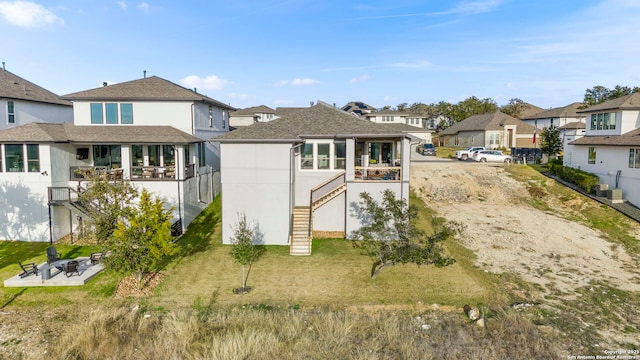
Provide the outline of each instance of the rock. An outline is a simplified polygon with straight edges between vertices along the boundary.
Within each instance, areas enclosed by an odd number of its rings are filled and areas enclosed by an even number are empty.
[[[483,327],[485,326],[485,322],[484,318],[481,318],[476,321],[476,325],[480,326],[478,327]]]
[[[424,324],[420,327],[422,327],[422,330],[429,330],[431,329],[431,325],[427,324]]]
[[[463,308],[464,311],[467,316],[473,321],[475,321],[480,318],[480,313],[478,309],[474,307],[474,308],[466,304],[465,304]]]

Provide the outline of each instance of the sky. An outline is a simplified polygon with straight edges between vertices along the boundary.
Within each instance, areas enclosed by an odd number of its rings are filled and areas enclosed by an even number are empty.
[[[188,0],[108,1],[98,0],[0,1],[0,58],[8,71],[60,95],[142,78],[144,72],[174,82],[237,108],[265,105],[271,107],[307,106],[318,100],[342,106],[351,101],[361,101],[377,108],[401,104],[449,102],[456,103],[469,97],[490,98],[504,106],[514,97],[546,109],[583,100],[586,89],[596,86],[640,86],[640,0],[463,0],[455,1],[373,0],[365,1],[337,0]]]

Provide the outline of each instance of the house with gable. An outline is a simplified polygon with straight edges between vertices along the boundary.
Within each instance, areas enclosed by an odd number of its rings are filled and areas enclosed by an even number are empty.
[[[564,166],[580,169],[598,176],[601,184],[608,184],[610,189],[621,189],[623,198],[636,206],[640,206],[640,93],[634,93],[599,104],[580,111],[587,119],[586,124],[585,135],[565,145],[563,161]]]
[[[59,123],[69,123],[73,122],[73,111],[71,102],[63,99],[57,95],[6,70],[4,67],[0,71],[0,130],[34,122]]]
[[[239,214],[243,213],[256,228],[257,235],[254,241],[258,243],[290,246],[291,255],[310,255],[313,232],[332,232],[347,237],[363,223],[357,208],[360,193],[367,192],[380,201],[382,191],[389,189],[399,198],[409,200],[410,136],[393,128],[356,117],[330,105],[321,102],[308,108],[291,113],[269,123],[259,123],[233,131],[214,139],[221,143],[222,233],[223,243],[230,243]]]
[[[273,120],[277,118],[276,114],[276,110],[270,108],[264,105],[260,105],[230,112],[230,125],[233,127],[238,127],[247,126],[259,122],[267,122]]]
[[[504,148],[527,147],[531,147],[533,143],[534,133],[534,127],[520,120],[509,115],[505,114],[498,110],[492,113],[477,115],[472,116],[451,126],[439,133],[440,143],[443,146],[460,147],[483,146],[489,149]]]
[[[579,102],[575,102],[566,106],[553,108],[548,110],[537,112],[533,114],[522,116],[521,120],[539,129],[550,127],[561,127],[573,122],[585,122],[585,116],[580,111],[583,104]]]
[[[87,188],[90,175],[95,174],[110,181],[126,181],[139,190],[144,188],[164,200],[168,209],[172,210],[174,234],[181,233],[198,214],[213,200],[219,181],[219,172],[212,171],[219,161],[219,145],[206,142],[201,138],[228,132],[228,112],[231,108],[210,98],[157,77],[151,77],[134,81],[66,95],[73,103],[74,123],[56,124],[31,123],[0,131],[0,202],[2,209],[0,219],[7,226],[0,230],[0,239],[53,242],[67,236],[76,236],[91,217],[90,205],[79,203],[79,194]]]
[[[365,103],[360,101],[351,101],[342,107],[342,110],[348,113],[353,114],[359,116],[366,116],[366,115],[376,111],[376,108]]]

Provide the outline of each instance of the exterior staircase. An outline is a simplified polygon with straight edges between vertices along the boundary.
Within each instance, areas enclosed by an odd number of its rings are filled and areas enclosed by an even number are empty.
[[[92,219],[91,213],[97,211],[93,208],[92,204],[81,201],[80,196],[80,192],[70,187],[49,187],[49,194],[48,205],[62,206],[68,209],[72,212],[86,219]]]
[[[290,246],[290,255],[299,256],[306,256],[311,255],[311,236],[310,232],[311,226],[310,207],[295,207],[293,213],[293,225]]]

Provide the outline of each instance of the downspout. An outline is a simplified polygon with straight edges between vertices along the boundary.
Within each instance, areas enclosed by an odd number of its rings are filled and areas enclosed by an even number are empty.
[[[195,104],[193,103],[191,103],[191,134],[195,136],[195,126],[194,121],[195,113],[194,115],[195,109],[194,111]]]
[[[170,145],[172,146],[174,150],[175,168],[176,168],[175,173],[177,186],[178,204],[178,209],[179,219],[181,226],[181,233],[184,232],[184,226],[182,222],[181,198],[180,185],[180,173],[184,174],[184,170],[180,171],[179,162],[180,157],[178,149],[174,144]]]

